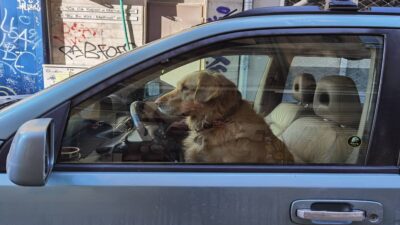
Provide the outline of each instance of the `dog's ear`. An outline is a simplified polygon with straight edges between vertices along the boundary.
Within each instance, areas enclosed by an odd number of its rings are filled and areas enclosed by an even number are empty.
[[[211,75],[207,73],[202,73],[198,76],[198,80],[194,98],[196,101],[203,102],[207,102],[219,96],[221,87],[220,89],[219,79],[215,76]]]

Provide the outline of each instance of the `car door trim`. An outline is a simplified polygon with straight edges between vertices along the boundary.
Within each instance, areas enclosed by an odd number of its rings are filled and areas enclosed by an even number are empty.
[[[186,164],[166,163],[162,164],[153,163],[149,164],[141,163],[122,163],[114,164],[110,163],[104,164],[76,164],[60,163],[55,165],[54,171],[87,172],[235,172],[258,173],[339,173],[356,173],[363,174],[367,173],[382,174],[399,174],[399,168],[395,166],[378,166],[372,167],[368,166],[340,165],[264,165],[260,164],[254,165],[238,165],[216,164]]]

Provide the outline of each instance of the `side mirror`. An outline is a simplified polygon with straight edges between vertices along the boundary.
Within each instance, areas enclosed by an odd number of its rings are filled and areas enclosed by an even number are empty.
[[[25,186],[43,186],[46,182],[49,175],[53,167],[55,158],[54,153],[54,124],[52,119],[48,118],[41,118],[28,121],[21,126],[16,133],[12,142],[10,150],[7,157],[6,168],[9,179],[15,184]]]

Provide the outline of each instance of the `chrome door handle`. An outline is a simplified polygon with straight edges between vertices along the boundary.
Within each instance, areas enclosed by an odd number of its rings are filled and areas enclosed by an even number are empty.
[[[292,202],[290,210],[290,217],[292,222],[299,224],[321,225],[326,224],[353,224],[353,221],[355,224],[372,225],[377,225],[382,223],[383,219],[383,205],[377,202],[360,200],[335,200],[316,199],[312,200],[299,200]]]
[[[350,221],[354,222],[358,221],[362,221],[366,219],[365,214],[365,212],[360,210],[354,210],[350,212],[346,212],[324,211],[316,211],[309,209],[298,209],[296,212],[297,217],[301,218],[302,219],[320,221]]]

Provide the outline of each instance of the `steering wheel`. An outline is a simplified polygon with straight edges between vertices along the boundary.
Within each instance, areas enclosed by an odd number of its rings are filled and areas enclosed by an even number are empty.
[[[152,154],[167,160],[172,161],[181,160],[183,157],[181,149],[181,142],[188,133],[187,126],[182,126],[184,123],[182,117],[174,117],[168,116],[160,112],[157,105],[153,102],[134,101],[130,106],[130,111],[133,123],[136,129],[134,134],[131,139],[127,136],[127,143],[133,145],[139,145],[142,159]],[[142,141],[138,143],[138,138]],[[135,139],[137,141],[131,141]]]
[[[157,105],[153,102],[149,102],[135,101],[130,106],[130,111],[133,122],[141,139],[144,141],[160,141],[166,138],[166,131],[171,122],[167,117],[158,111]]]

